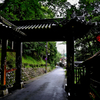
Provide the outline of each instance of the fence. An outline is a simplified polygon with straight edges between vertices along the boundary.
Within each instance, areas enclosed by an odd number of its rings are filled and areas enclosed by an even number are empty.
[[[74,84],[81,84],[80,80],[81,78],[82,77],[86,75],[86,67],[74,67]]]

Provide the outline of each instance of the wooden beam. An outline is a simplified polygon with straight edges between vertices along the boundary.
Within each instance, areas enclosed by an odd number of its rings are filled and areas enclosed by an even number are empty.
[[[18,69],[14,68],[12,69],[6,70],[6,73],[17,70]]]
[[[22,45],[20,41],[19,40],[16,44],[16,69],[17,67],[16,74],[16,80],[15,78],[16,83],[20,84],[21,80],[22,82],[21,77],[21,73],[22,59],[22,51],[21,53],[22,49]]]
[[[22,43],[19,41],[17,41],[16,46],[16,68],[17,68],[16,72],[15,81],[14,88],[18,88],[16,89],[20,88],[19,89],[24,87],[24,85],[21,78],[22,78],[21,68],[22,66]]]

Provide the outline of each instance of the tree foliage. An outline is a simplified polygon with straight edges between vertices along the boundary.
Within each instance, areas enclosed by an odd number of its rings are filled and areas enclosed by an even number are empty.
[[[100,28],[99,30],[100,25],[94,27],[87,33],[89,34],[86,34],[83,38],[75,40],[75,56],[77,60],[85,60],[90,57],[94,54],[100,50],[100,44],[98,41],[97,43],[96,37],[99,33]]]
[[[56,62],[59,62],[62,56],[61,57],[61,53],[57,52],[56,57]]]
[[[19,21],[20,20],[28,20],[39,19],[50,18],[54,17],[54,16],[53,12],[48,9],[48,7],[43,6],[40,2],[39,4],[39,0],[5,0],[5,2],[1,7],[1,9],[0,14],[7,19],[12,21],[15,20]]]
[[[56,42],[48,42],[48,46],[49,44],[48,49],[49,51],[50,49],[49,53],[50,53],[48,62],[51,64],[51,63],[56,64],[57,60],[56,62],[56,57],[57,51]]]
[[[96,41],[96,37],[99,33],[100,29],[99,30],[100,25],[96,25],[98,26],[94,26],[83,38],[75,40],[75,54],[76,60],[83,60],[83,61],[87,59],[89,57],[90,57],[98,51],[100,50],[100,44]],[[99,6],[100,4],[99,0],[95,1],[97,0],[80,0],[80,5],[81,3],[80,7],[81,15],[85,14],[83,15],[85,15],[85,20],[87,21],[96,22],[100,21],[100,14],[99,16],[100,12],[99,10],[100,8]]]
[[[27,55],[31,56],[36,59],[38,60],[42,59],[45,60],[46,54],[46,42],[24,42],[23,45],[23,55]],[[48,42],[47,46],[48,48],[47,49],[48,59],[48,63],[49,63],[52,64],[50,63],[56,64],[57,60],[58,62],[59,55],[57,55],[57,53],[56,42]]]

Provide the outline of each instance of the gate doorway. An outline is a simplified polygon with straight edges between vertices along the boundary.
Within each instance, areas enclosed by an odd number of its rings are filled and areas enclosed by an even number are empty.
[[[80,70],[83,71],[83,75],[85,71],[85,69],[75,69],[76,71],[76,75],[74,78],[74,40],[78,38],[80,38],[86,34],[94,25],[93,23],[89,22],[88,21],[87,26],[85,22],[83,23],[82,23],[78,20],[78,16],[77,18],[72,18],[71,20],[63,19],[64,18],[56,19],[48,19],[40,20],[22,21],[14,21],[10,22],[5,19],[2,17],[1,16],[1,21],[2,25],[0,27],[1,30],[3,30],[2,32],[6,31],[5,32],[5,35],[2,35],[3,33],[1,35],[3,41],[2,44],[2,62],[1,66],[2,70],[1,75],[1,80],[2,86],[1,90],[6,90],[6,84],[4,84],[5,66],[6,56],[6,49],[7,39],[9,39],[13,41],[16,41],[16,65],[17,69],[16,72],[16,76],[15,80],[16,80],[15,86],[18,88],[21,88],[23,84],[22,80],[21,79],[21,74],[22,56],[22,42],[39,41],[67,41],[67,76],[67,80],[68,92],[70,92],[70,97],[72,97],[74,96],[74,92],[73,92],[77,86],[74,86],[74,80],[76,80],[79,76]],[[4,25],[9,27],[11,28],[6,29],[6,27],[4,27]],[[58,32],[61,32],[62,34],[58,34]],[[7,31],[9,31],[9,34],[7,34]],[[48,35],[47,33],[49,32],[50,34]],[[11,37],[14,36],[14,38]],[[83,29],[84,26],[84,31]],[[4,36],[6,35],[7,37]],[[80,32],[79,30],[80,28]],[[63,33],[62,32],[63,30]],[[40,37],[42,38],[39,38]]]

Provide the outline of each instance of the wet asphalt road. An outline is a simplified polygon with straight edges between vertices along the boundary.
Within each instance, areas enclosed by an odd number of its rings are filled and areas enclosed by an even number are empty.
[[[42,77],[36,79],[32,82],[25,85],[25,88],[16,90],[10,94],[2,98],[0,98],[0,100],[67,100],[66,97],[66,92],[64,90],[64,80],[65,76],[64,73],[64,69],[63,69],[59,67],[60,68],[57,68],[51,72],[47,74],[42,76]]]

